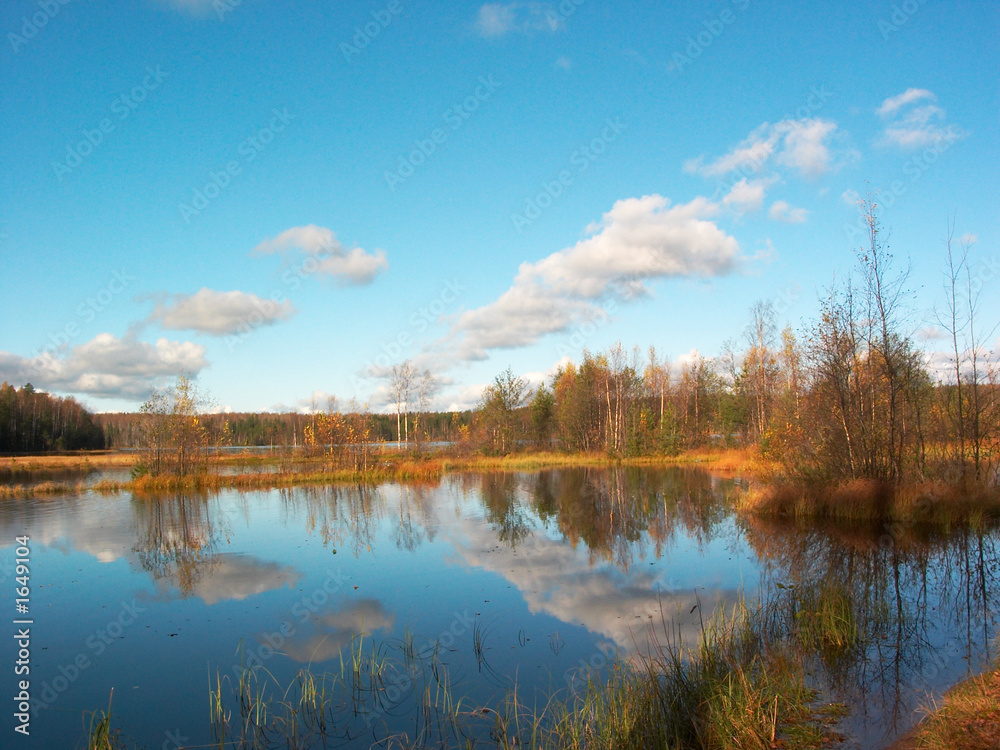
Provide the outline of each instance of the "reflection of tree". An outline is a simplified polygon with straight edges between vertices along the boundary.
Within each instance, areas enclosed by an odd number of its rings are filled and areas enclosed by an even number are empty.
[[[531,533],[530,523],[526,507],[517,499],[518,491],[518,475],[503,473],[490,473],[482,476],[481,493],[488,521],[497,532],[499,541],[513,548]]]
[[[588,468],[541,472],[526,478],[535,511],[543,522],[554,521],[563,535],[575,546],[582,541],[587,546],[592,562],[596,559],[612,561],[623,570],[628,570],[634,558],[645,554],[645,545],[652,540],[658,558],[677,530],[681,529],[702,543],[710,541],[727,512],[725,503],[726,495],[713,478],[703,472],[625,467],[610,469]]]
[[[137,496],[133,498],[134,516],[137,527],[136,544],[133,548],[143,569],[153,575],[155,580],[174,575],[183,594],[190,594],[196,582],[212,566],[218,540],[206,498],[188,495],[158,496]]]
[[[425,539],[433,540],[436,532],[436,522],[433,511],[433,505],[428,502],[429,498],[425,487],[419,486],[401,485],[399,489],[400,494],[397,523],[394,533],[394,538],[398,549],[412,551],[421,545]]]
[[[964,531],[948,535],[939,530],[912,528],[897,530],[895,537],[882,536],[880,528],[861,526],[799,526],[793,521],[746,519],[746,537],[763,562],[769,589],[777,589],[789,615],[788,628],[800,634],[826,611],[829,598],[841,598],[847,610],[834,626],[826,648],[819,648],[814,659],[817,675],[858,709],[862,720],[869,711],[877,722],[887,722],[886,738],[910,726],[920,691],[940,689],[983,666],[991,651],[991,632],[995,632],[997,606],[1000,595],[1000,555],[996,531]]]
[[[290,517],[294,517],[305,511],[307,528],[310,532],[318,529],[325,543],[337,548],[344,547],[356,556],[374,546],[380,520],[388,515],[389,511],[385,495],[380,488],[360,484],[352,486],[327,486],[303,487],[280,491],[285,513]]]

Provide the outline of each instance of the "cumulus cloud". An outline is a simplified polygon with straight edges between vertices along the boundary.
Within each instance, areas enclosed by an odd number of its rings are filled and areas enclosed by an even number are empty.
[[[942,141],[952,142],[967,135],[962,129],[952,124],[947,123],[945,110],[937,105],[937,98],[931,91],[924,89],[911,88],[901,94],[885,99],[876,112],[886,123],[878,142],[884,146],[892,146],[907,150],[923,148],[934,145]]]
[[[130,337],[118,338],[108,333],[101,333],[91,340],[66,351],[48,351],[31,359],[0,350],[0,380],[20,383],[31,382],[35,387],[61,393],[84,394],[102,398],[142,399],[147,395],[152,385],[158,380],[183,374],[195,375],[206,366],[205,347],[189,342],[181,342],[160,338],[153,344]]]
[[[707,177],[719,177],[738,171],[748,175],[759,173],[770,161],[792,168],[804,176],[812,178],[823,175],[833,167],[832,143],[837,134],[837,124],[832,121],[818,118],[805,119],[785,119],[774,124],[764,123],[756,128],[730,152],[706,163],[704,156],[687,161],[684,166],[686,172]]]
[[[280,565],[275,562],[261,560],[251,555],[222,554],[214,555],[210,565],[203,565],[199,575],[183,595],[199,597],[207,606],[229,600],[241,600],[283,587],[294,588],[302,574],[293,567]],[[158,583],[161,587],[168,583],[181,589],[180,572],[174,569]]]
[[[664,614],[683,635],[697,640],[702,616],[701,608],[709,614],[714,608],[730,606],[739,595],[733,588],[701,593],[666,588],[656,576],[642,569],[625,574],[606,563],[594,564],[587,550],[570,544],[565,540],[554,540],[543,534],[530,534],[518,542],[516,549],[497,544],[496,531],[462,514],[441,529],[441,533],[453,546],[456,553],[468,567],[485,570],[502,577],[517,588],[532,614],[544,613],[566,623],[581,625],[606,639],[607,645],[630,657],[645,649],[642,634],[646,623]]]
[[[354,603],[339,606],[331,610],[311,615],[303,632],[292,635],[283,648],[288,657],[299,663],[322,662],[339,657],[342,650],[350,644],[354,637],[362,633],[370,635],[376,631],[390,629],[395,621],[395,615],[387,610],[380,601],[370,598],[364,598]]]
[[[808,218],[809,211],[803,208],[798,208],[790,206],[786,201],[778,200],[773,203],[770,208],[768,214],[771,219],[786,223],[802,223]]]
[[[718,213],[719,207],[701,196],[688,203],[673,205],[663,196],[651,195],[618,201],[600,221],[587,227],[588,237],[537,262],[522,264],[512,286],[491,304],[463,313],[453,327],[449,337],[461,339],[460,357],[464,359],[484,359],[488,349],[517,347],[532,344],[545,334],[566,330],[577,322],[603,314],[599,302],[610,299],[630,300],[648,294],[647,281],[675,277],[715,277],[735,271],[743,259],[737,241],[708,219]]]
[[[480,6],[475,23],[475,28],[480,35],[487,38],[496,38],[512,33],[522,33],[534,31],[545,31],[554,32],[563,27],[562,19],[549,4],[534,2],[513,2],[511,3],[488,3]]]
[[[303,257],[299,275],[318,274],[332,277],[342,284],[365,285],[371,283],[376,276],[389,267],[385,252],[379,248],[370,253],[359,247],[348,249],[338,240],[334,232],[327,228],[314,225],[306,225],[291,228],[272,238],[261,242],[250,253],[254,255],[285,254],[296,253]]]
[[[739,214],[754,212],[762,208],[767,188],[772,181],[760,179],[748,181],[744,178],[732,186],[728,194],[723,198],[722,203]]]
[[[289,300],[279,303],[273,300],[260,298],[255,295],[239,291],[222,292],[203,288],[193,295],[172,295],[169,302],[160,302],[149,319],[159,321],[163,328],[171,330],[194,330],[213,335],[228,335],[244,329],[272,325],[280,321],[288,320],[297,311]]]

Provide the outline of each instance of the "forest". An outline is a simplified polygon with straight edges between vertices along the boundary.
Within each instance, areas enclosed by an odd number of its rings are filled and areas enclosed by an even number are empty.
[[[996,486],[1000,443],[1000,376],[994,354],[986,349],[997,327],[979,320],[984,280],[970,257],[970,247],[947,241],[943,267],[945,307],[932,313],[948,345],[947,357],[923,351],[914,336],[906,269],[896,267],[872,205],[868,205],[868,245],[857,252],[856,271],[824,292],[818,317],[795,332],[789,325],[779,331],[774,303],[765,299],[752,305],[742,331],[713,359],[694,354],[674,364],[650,345],[646,350],[617,343],[601,352],[583,351],[580,361],[564,363],[548,382],[535,386],[506,368],[486,389],[473,412],[433,412],[428,407],[437,385],[430,371],[418,372],[410,360],[394,366],[388,375],[392,413],[372,413],[353,402],[342,406],[334,399],[310,413],[215,413],[209,400],[188,377],[152,396],[139,413],[90,415],[75,401],[4,384],[0,397],[0,451],[19,452],[96,448],[145,450],[155,465],[176,453],[190,457],[210,446],[293,446],[347,468],[366,466],[377,445],[394,441],[421,452],[430,443],[446,443],[452,452],[501,455],[533,450],[604,454],[611,457],[669,456],[704,447],[751,448],[792,478],[829,482],[867,478],[892,484],[927,479]]]

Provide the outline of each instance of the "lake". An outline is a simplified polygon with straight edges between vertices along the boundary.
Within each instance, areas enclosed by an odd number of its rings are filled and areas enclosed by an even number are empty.
[[[495,707],[515,685],[520,702],[540,706],[554,693],[566,698],[585,681],[586,673],[642,654],[650,626],[668,625],[692,640],[713,611],[746,599],[805,601],[829,590],[846,599],[859,636],[849,647],[818,650],[807,658],[809,681],[852,711],[837,727],[849,748],[881,748],[912,726],[926,700],[987,665],[996,652],[1000,560],[997,529],[952,531],[914,527],[822,526],[741,518],[731,510],[738,482],[693,469],[583,469],[451,476],[439,483],[335,487],[155,497],[82,493],[46,498],[0,500],[2,584],[13,590],[16,536],[30,536],[30,693],[35,706],[27,747],[84,747],[90,711],[112,707],[113,725],[122,727],[122,737],[151,749],[211,745],[210,689],[218,686],[227,710],[239,716],[234,690],[245,667],[256,667],[256,687],[280,695],[302,669],[341,676],[353,689],[331,698],[336,720],[327,726],[332,747],[367,748],[391,735],[432,736],[426,701]],[[3,661],[10,691],[16,627],[8,616]],[[12,737],[14,722],[9,706],[0,723],[3,738]]]

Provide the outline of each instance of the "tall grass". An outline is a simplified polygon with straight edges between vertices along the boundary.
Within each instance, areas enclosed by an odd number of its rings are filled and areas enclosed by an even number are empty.
[[[873,480],[851,480],[835,484],[818,484],[781,482],[757,486],[743,493],[736,504],[740,511],[766,516],[786,516],[798,518],[823,518],[852,521],[895,521],[944,525],[963,523],[978,525],[989,519],[1000,518],[1000,490],[983,486],[950,484],[939,481],[927,481],[896,486]]]

